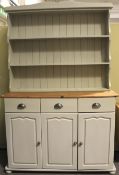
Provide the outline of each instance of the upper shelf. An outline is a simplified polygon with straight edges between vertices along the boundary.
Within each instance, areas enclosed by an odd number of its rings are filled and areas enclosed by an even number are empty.
[[[82,12],[72,13],[64,13],[58,14],[60,13],[52,14],[42,14],[38,13],[32,14],[10,14],[8,19],[9,25],[9,31],[8,35],[10,39],[28,39],[35,38],[33,39],[40,38],[58,38],[79,37],[92,37],[92,36],[96,37],[100,37],[100,36],[104,37],[109,35],[109,16],[108,11],[103,12],[101,11],[86,12],[84,11]]]

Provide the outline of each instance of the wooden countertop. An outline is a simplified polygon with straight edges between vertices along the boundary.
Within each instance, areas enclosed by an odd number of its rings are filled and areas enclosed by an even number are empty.
[[[76,98],[81,97],[79,98],[89,97],[87,98],[96,97],[117,97],[118,95],[118,94],[111,90],[109,91],[102,91],[98,92],[100,91],[94,92],[76,92],[78,91],[72,92],[9,92],[2,95],[1,94],[1,98]]]

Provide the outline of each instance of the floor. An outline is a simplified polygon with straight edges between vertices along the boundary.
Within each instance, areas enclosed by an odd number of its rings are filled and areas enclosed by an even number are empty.
[[[38,172],[34,173],[28,172],[21,172],[23,173],[19,172],[13,172],[13,173],[8,175],[12,175],[12,174],[15,175],[61,175],[59,174],[64,175],[75,175],[73,174],[80,175],[109,175],[109,173],[104,173],[100,172],[96,173],[42,173]],[[7,163],[7,156],[6,151],[7,150],[3,149],[1,150],[0,151],[0,175],[4,175],[6,174],[4,170],[4,168]],[[119,152],[115,152],[115,163],[117,171],[116,170],[116,175],[119,175]]]

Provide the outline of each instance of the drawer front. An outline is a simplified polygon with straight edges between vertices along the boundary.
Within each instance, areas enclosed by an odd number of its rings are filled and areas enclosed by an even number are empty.
[[[40,112],[40,99],[32,99],[28,98],[30,99],[26,98],[28,99],[24,98],[6,98],[5,101],[5,112]]]
[[[59,113],[64,112],[77,112],[77,99],[41,99],[41,112],[61,112]]]
[[[78,101],[78,112],[108,112],[115,111],[115,98],[113,97],[111,98],[79,98]]]

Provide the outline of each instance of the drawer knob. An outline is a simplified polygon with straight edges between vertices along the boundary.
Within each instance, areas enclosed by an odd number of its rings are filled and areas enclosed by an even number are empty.
[[[21,110],[26,108],[26,105],[21,103],[22,104],[18,104],[17,109],[20,109]]]
[[[59,103],[58,103],[54,105],[54,109],[59,109],[63,108],[63,105]]]
[[[99,109],[101,106],[101,104],[99,103],[94,103],[93,105],[92,103],[92,108],[95,109]]]
[[[73,141],[73,146],[76,146],[77,144],[76,140],[74,143]]]

